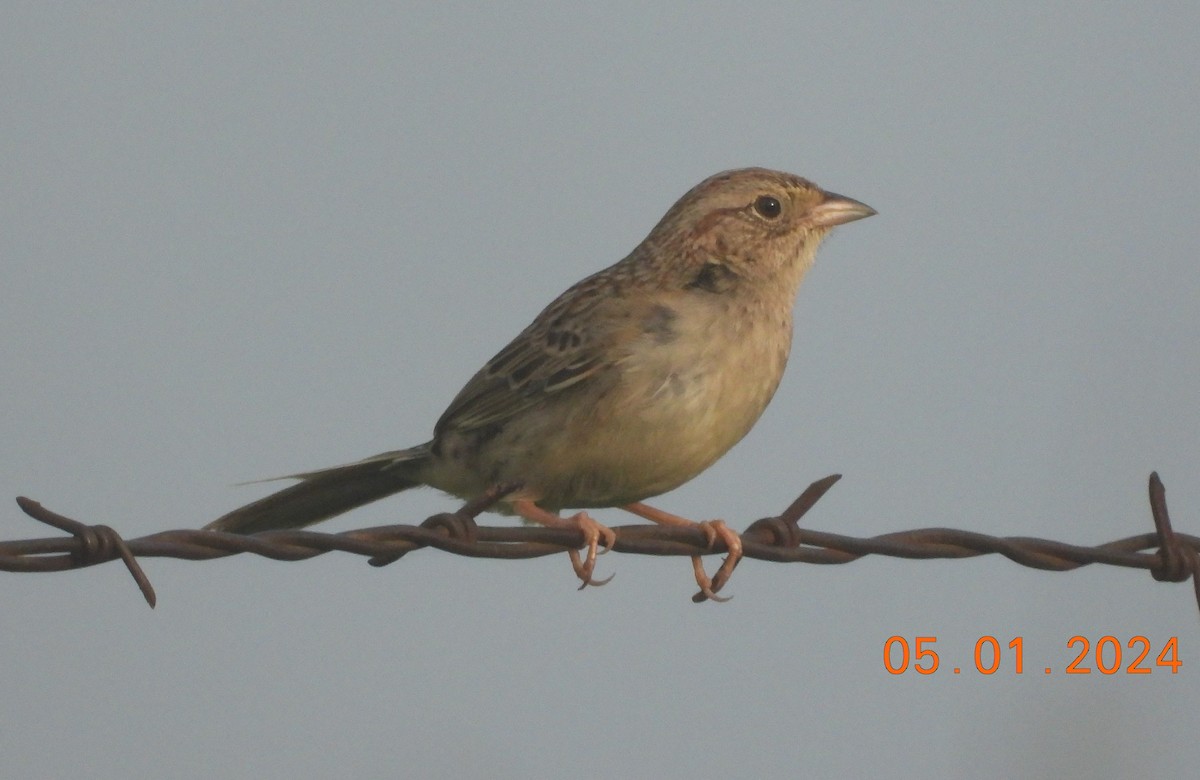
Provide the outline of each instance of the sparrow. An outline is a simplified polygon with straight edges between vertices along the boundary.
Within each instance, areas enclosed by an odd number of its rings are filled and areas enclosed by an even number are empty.
[[[740,536],[719,520],[695,522],[646,505],[643,501],[676,488],[702,473],[748,433],[772,399],[784,372],[793,336],[792,311],[801,283],[823,238],[836,226],[875,215],[875,210],[859,201],[827,191],[797,175],[760,168],[745,168],[714,174],[683,195],[627,257],[566,289],[468,381],[437,421],[431,441],[343,465],[289,475],[300,482],[219,517],[205,529],[243,534],[309,525],[422,484],[468,500],[498,485],[518,485],[492,509],[547,526],[579,529],[587,556],[568,550],[581,587],[606,583],[593,579],[598,549],[613,546],[616,533],[581,510],[617,507],[659,524],[700,526],[712,549],[720,538],[729,553],[714,579],[708,577],[697,555],[692,562],[702,595],[715,599],[742,555]],[[564,518],[563,509],[580,510]]]

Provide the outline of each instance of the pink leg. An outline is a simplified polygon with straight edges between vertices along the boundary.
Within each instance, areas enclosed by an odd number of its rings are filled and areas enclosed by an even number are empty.
[[[592,578],[597,554],[602,540],[605,553],[611,548],[616,540],[616,534],[609,528],[597,522],[584,512],[580,512],[569,518],[563,518],[536,505],[533,501],[526,499],[513,501],[512,506],[517,514],[526,520],[550,527],[575,529],[581,531],[588,550],[586,558],[581,561],[578,550],[572,549],[568,552],[574,571],[582,582],[580,589],[588,585],[601,586],[610,581],[613,575],[606,579],[597,581]]]
[[[739,535],[720,520],[697,522],[651,507],[643,503],[632,503],[621,508],[638,516],[662,525],[673,526],[700,527],[707,537],[710,548],[714,546],[718,538],[724,543],[729,553],[711,581],[704,570],[700,556],[692,556],[693,568],[702,595],[715,601],[728,601],[727,597],[720,597],[716,594],[728,581],[734,569],[742,557],[742,543]]]

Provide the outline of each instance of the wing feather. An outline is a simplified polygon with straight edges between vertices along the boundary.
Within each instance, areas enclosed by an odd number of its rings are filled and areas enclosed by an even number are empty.
[[[557,393],[579,386],[612,365],[623,344],[637,338],[638,328],[629,326],[636,320],[619,286],[604,285],[609,289],[597,289],[592,277],[585,280],[555,301],[509,344],[498,353],[465,385],[440,418],[435,428],[435,437],[447,430],[469,431],[501,423]]]

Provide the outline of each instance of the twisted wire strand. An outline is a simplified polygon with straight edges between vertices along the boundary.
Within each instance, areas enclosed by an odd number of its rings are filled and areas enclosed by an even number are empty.
[[[137,559],[147,557],[208,560],[246,553],[283,561],[298,561],[335,551],[365,556],[372,566],[386,566],[415,550],[430,547],[466,557],[520,559],[549,555],[584,546],[580,533],[569,528],[479,526],[474,519],[516,487],[499,485],[453,513],[434,515],[419,525],[390,525],[333,533],[283,529],[248,535],[198,530],[170,530],[126,541],[108,525],[89,525],[53,512],[32,499],[19,497],[16,502],[27,516],[70,534],[64,537],[0,541],[0,571],[42,572],[78,569],[120,559],[125,564],[151,607],[156,604],[155,592]],[[835,474],[814,482],[779,515],[752,522],[742,533],[744,557],[767,561],[843,565],[871,554],[913,559],[953,559],[1000,554],[1021,565],[1051,571],[1068,571],[1087,565],[1100,564],[1148,570],[1156,581],[1181,582],[1191,579],[1200,608],[1200,537],[1178,533],[1171,526],[1162,482],[1156,472],[1149,477],[1149,496],[1155,531],[1090,547],[1031,537],[1000,537],[950,528],[922,528],[862,538],[800,528],[799,521],[841,477]],[[676,526],[627,525],[611,527],[617,537],[612,549],[623,553],[666,556],[692,556],[728,552],[720,541],[712,547],[702,529]],[[692,600],[705,601],[701,593]]]

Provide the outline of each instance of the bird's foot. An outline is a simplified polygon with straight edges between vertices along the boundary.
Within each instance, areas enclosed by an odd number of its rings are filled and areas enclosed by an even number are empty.
[[[600,586],[608,583],[614,575],[602,580],[595,580],[593,576],[597,554],[609,551],[616,542],[616,532],[594,520],[585,512],[580,512],[569,518],[563,518],[555,513],[544,509],[526,498],[512,502],[513,510],[524,519],[549,527],[576,529],[581,532],[587,552],[586,557],[581,557],[578,549],[569,549],[568,554],[575,573],[581,582],[580,590],[589,585]]]
[[[711,580],[707,575],[700,556],[692,556],[695,577],[701,592],[693,599],[700,600],[700,596],[719,602],[729,601],[731,597],[723,597],[716,595],[729,580],[735,568],[743,556],[742,544],[740,535],[721,520],[711,520],[698,523],[708,539],[708,547],[713,549],[718,538],[725,544],[728,554]]]
[[[719,602],[728,601],[730,597],[721,597],[717,594],[729,580],[736,566],[743,556],[741,537],[721,520],[702,521],[698,523],[641,503],[635,503],[622,507],[634,514],[662,525],[699,527],[706,537],[709,549],[715,548],[718,539],[724,544],[729,553],[713,577],[709,578],[705,570],[700,556],[692,556],[693,570],[700,592],[693,597],[694,602],[709,599]]]
[[[574,571],[581,581],[580,590],[589,585],[600,586],[607,584],[616,575],[612,575],[602,580],[595,580],[592,576],[594,571],[597,554],[607,553],[616,542],[616,534],[608,527],[596,521],[584,512],[580,512],[561,521],[564,525],[575,526],[582,532],[587,550],[587,555],[582,560],[578,550],[572,549],[568,552]],[[603,540],[603,549],[600,548]]]

